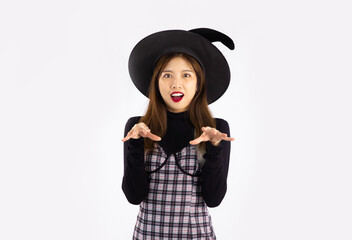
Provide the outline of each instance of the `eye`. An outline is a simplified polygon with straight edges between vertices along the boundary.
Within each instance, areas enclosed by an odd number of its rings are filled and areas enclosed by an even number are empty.
[[[164,74],[164,76],[162,77],[166,78],[170,78],[172,76],[169,74]]]
[[[187,77],[191,77],[191,75],[187,73],[186,73],[182,76]]]

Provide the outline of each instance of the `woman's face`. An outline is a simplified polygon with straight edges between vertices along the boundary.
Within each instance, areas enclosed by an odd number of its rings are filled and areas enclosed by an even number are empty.
[[[168,110],[175,113],[182,112],[186,111],[194,96],[196,92],[197,88],[197,77],[195,72],[191,64],[187,61],[181,57],[173,57],[168,63],[165,68],[162,72],[158,81],[159,83],[159,90]]]

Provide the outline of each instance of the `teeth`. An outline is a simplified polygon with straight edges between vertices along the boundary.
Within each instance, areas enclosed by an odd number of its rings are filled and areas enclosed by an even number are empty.
[[[183,94],[181,93],[175,93],[170,96],[172,96],[176,97],[179,96],[183,96]]]

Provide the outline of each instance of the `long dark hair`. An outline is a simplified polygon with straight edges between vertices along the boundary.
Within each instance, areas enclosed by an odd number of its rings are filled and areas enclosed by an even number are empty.
[[[196,59],[184,53],[171,53],[161,56],[154,69],[149,89],[149,104],[145,115],[141,117],[140,122],[144,122],[150,129],[152,133],[162,137],[166,134],[167,124],[167,108],[163,100],[159,90],[159,79],[162,72],[170,60],[175,57],[181,57],[192,65],[197,77],[197,91],[190,104],[186,114],[189,114],[190,119],[195,128],[195,138],[200,136],[202,132],[201,128],[206,126],[215,127],[215,121],[208,107],[206,92],[205,75],[201,66]],[[144,138],[145,146],[145,150],[148,151],[154,148],[154,142],[148,138]],[[198,147],[203,153],[205,150],[205,142],[202,142]]]

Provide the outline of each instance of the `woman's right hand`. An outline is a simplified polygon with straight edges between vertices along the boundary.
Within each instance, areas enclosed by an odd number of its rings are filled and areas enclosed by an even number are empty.
[[[151,133],[151,131],[145,123],[141,122],[139,123],[134,125],[133,127],[128,133],[126,137],[121,140],[124,142],[130,139],[131,138],[135,139],[139,139],[140,137],[149,138],[154,141],[160,141],[161,139],[160,137]]]

